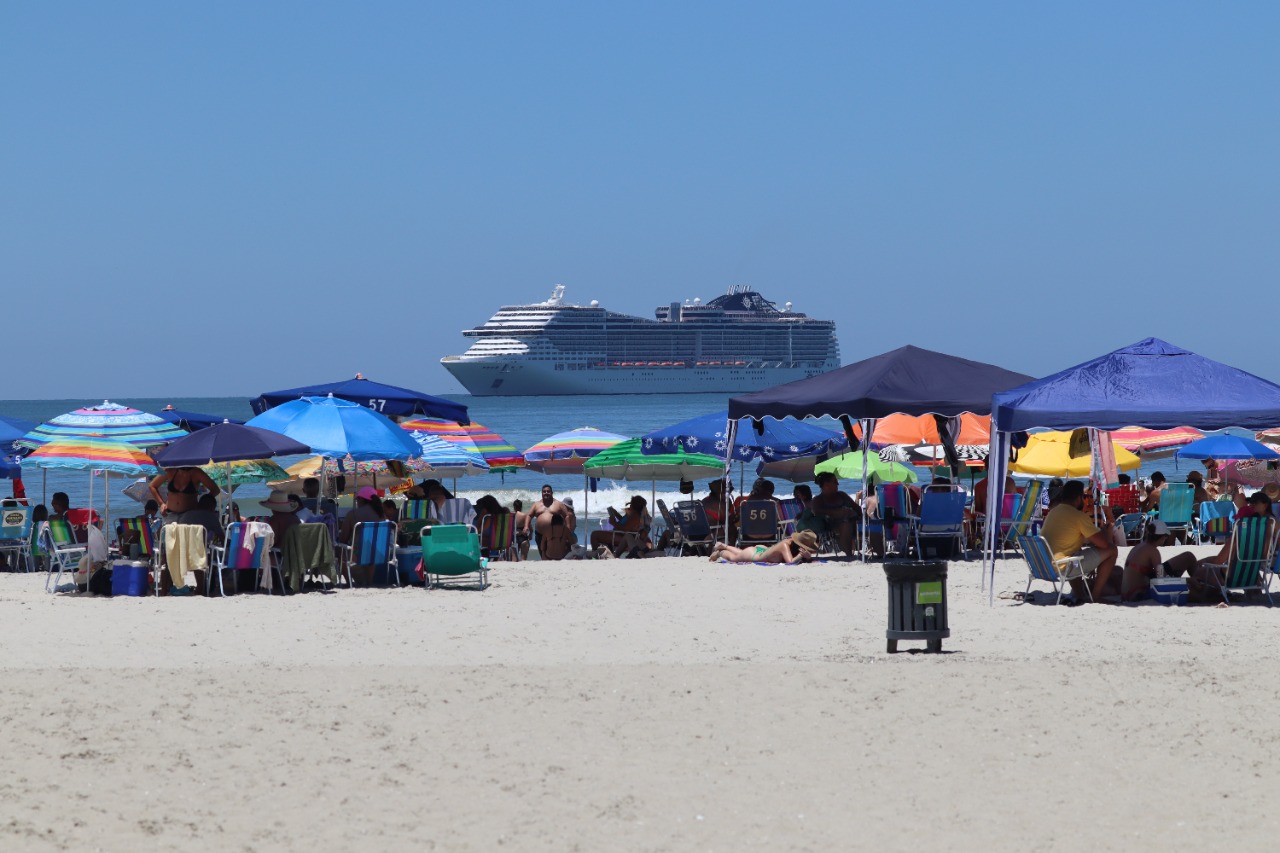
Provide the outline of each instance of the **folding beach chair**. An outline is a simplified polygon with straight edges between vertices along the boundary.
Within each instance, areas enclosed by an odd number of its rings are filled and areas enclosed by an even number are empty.
[[[1189,483],[1169,484],[1160,493],[1158,517],[1168,528],[1171,534],[1175,535],[1179,534],[1186,535],[1191,532],[1194,494],[1194,485]]]
[[[211,580],[208,573],[212,563],[209,557],[208,530],[202,525],[173,523],[162,525],[160,539],[159,556],[154,573],[154,593],[159,596],[162,574],[167,571],[176,584],[177,579],[184,579],[188,571],[205,571],[205,595],[209,593]],[[172,578],[176,572],[179,578]]]
[[[303,585],[308,578],[320,577],[330,585],[336,584],[336,571],[334,567],[334,552],[332,540],[325,525],[312,522],[290,526],[285,532],[284,540],[279,550],[279,571],[294,592],[301,592]]]
[[[125,548],[125,542],[138,543],[140,556],[149,561],[155,554],[155,540],[153,528],[145,516],[133,518],[118,518],[116,527],[117,539],[121,546],[122,555],[127,555]]]
[[[1204,564],[1214,569],[1213,577],[1225,602],[1229,603],[1228,592],[1232,590],[1242,591],[1259,590],[1265,595],[1268,606],[1273,605],[1269,588],[1275,567],[1277,523],[1275,519],[1255,516],[1241,519],[1233,526],[1231,543],[1228,553],[1228,564]],[[1165,496],[1161,495],[1162,505]]]
[[[422,529],[421,537],[424,578],[426,588],[462,584],[462,579],[472,575],[477,575],[480,590],[488,587],[488,561],[481,556],[479,535],[464,524],[452,525],[436,525]]]
[[[354,587],[351,566],[356,565],[373,566],[375,579],[379,570],[385,571],[390,584],[399,585],[398,567],[396,555],[397,527],[392,521],[361,522],[354,525],[351,544],[338,544],[339,572],[345,567],[350,589]]]
[[[1140,543],[1143,537],[1145,524],[1148,517],[1144,512],[1124,514],[1117,520],[1124,534],[1127,544],[1133,545]]]
[[[408,500],[404,504],[400,514],[400,518],[401,522],[410,521],[420,521],[424,522],[431,518],[428,511],[434,507],[426,500]]]
[[[461,498],[446,499],[439,509],[439,521],[443,524],[461,524],[469,526],[474,531],[475,512],[469,500]]]
[[[671,511],[671,515],[682,537],[682,549],[686,552],[691,551],[696,555],[709,555],[715,543],[711,525],[702,504],[697,501],[683,501],[675,504]]]
[[[17,571],[20,563],[23,571],[30,572],[33,568],[31,552],[32,509],[28,506],[10,506],[0,508],[0,553],[5,555],[11,569]]]
[[[268,578],[268,592],[273,591],[276,577],[280,580],[281,593],[284,593],[284,577],[278,566],[271,562],[271,549],[267,537],[253,534],[252,522],[235,522],[227,526],[222,545],[215,544],[211,547],[213,570],[218,576],[220,592],[225,597],[223,570],[230,570],[234,572],[255,571],[254,586],[256,590],[263,570],[270,568],[272,573]],[[206,579],[206,595],[211,583]],[[237,582],[232,585],[238,590],[241,585]],[[322,531],[323,527],[319,525],[312,525]]]
[[[747,544],[764,544],[779,542],[779,530],[777,504],[773,499],[767,500],[750,500],[742,502],[739,513],[738,547]]]
[[[917,518],[910,513],[910,500],[906,485],[902,483],[884,483],[876,487],[880,521],[883,529],[886,554],[892,544],[895,551],[904,550],[912,539],[914,528]],[[905,525],[905,530],[899,530],[899,525]]]
[[[1117,517],[1127,514],[1140,512],[1140,503],[1141,497],[1138,486],[1129,484],[1105,490],[1108,505]]]
[[[40,527],[39,537],[42,548],[49,559],[48,573],[46,579],[46,592],[55,591],[64,572],[69,572],[74,577],[79,561],[87,552],[87,545],[75,541],[74,534],[70,524],[64,519],[54,518],[42,523]],[[52,570],[57,566],[56,576]]]
[[[486,515],[482,521],[479,533],[481,552],[486,555],[490,561],[501,560],[517,560],[517,553],[514,545],[515,523],[515,514],[510,512]]]
[[[70,525],[75,541],[82,544],[87,542],[87,529],[89,525],[97,525],[101,523],[101,518],[95,509],[69,509],[66,514],[66,520]]]
[[[915,540],[916,552],[922,560],[925,555],[923,539],[944,542],[951,540],[955,543],[953,553],[965,554],[964,537],[964,521],[965,495],[958,491],[932,491],[923,493],[919,520],[915,527]]]
[[[1201,544],[1207,540],[1217,543],[1224,541],[1231,535],[1235,514],[1234,502],[1228,499],[1224,500],[1200,502],[1198,518],[1194,522],[1193,531],[1196,544]]]
[[[777,506],[778,522],[778,534],[779,540],[786,538],[795,532],[795,520],[804,511],[804,506],[800,500],[792,498],[774,502]]]
[[[1074,579],[1085,579],[1081,558],[1077,556],[1055,560],[1045,539],[1041,536],[1018,536],[1018,547],[1027,563],[1029,571],[1029,578],[1026,592],[1030,593],[1031,583],[1038,580],[1047,582],[1053,585],[1058,595],[1055,603],[1060,603],[1067,582]],[[1091,602],[1093,596],[1086,581],[1084,585]]]
[[[1001,521],[1006,545],[1017,545],[1018,537],[1031,535],[1040,519],[1044,481],[1034,480],[1029,483],[1015,504],[1014,511],[1008,522]]]

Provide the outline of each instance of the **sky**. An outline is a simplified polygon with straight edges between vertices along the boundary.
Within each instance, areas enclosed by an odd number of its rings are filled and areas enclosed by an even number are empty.
[[[725,3],[129,2],[0,3],[0,273],[6,350],[22,367],[6,374],[0,399],[248,395],[356,374],[437,394],[462,392],[438,361],[467,347],[461,333],[504,305],[542,300],[561,282],[570,300],[650,317],[655,307],[745,284],[811,315],[837,320],[844,363],[911,343],[1041,376],[1153,335],[1280,382],[1273,342],[1280,257],[1280,68],[1274,53],[1280,6],[1264,3]]]

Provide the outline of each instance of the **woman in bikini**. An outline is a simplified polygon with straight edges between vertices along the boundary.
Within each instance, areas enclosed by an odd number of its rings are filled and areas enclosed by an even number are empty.
[[[710,561],[715,562],[722,560],[730,562],[743,563],[755,562],[793,564],[810,561],[816,556],[818,545],[817,535],[812,530],[802,530],[771,546],[760,545],[744,548],[735,548],[724,543],[715,543],[710,555]]]
[[[179,467],[164,470],[149,483],[149,491],[157,503],[162,516],[167,521],[174,521],[178,515],[188,511],[197,509],[197,502],[201,488],[216,498],[220,493],[220,489],[203,470],[197,467]],[[168,496],[162,496],[160,488],[166,484],[168,488]]]

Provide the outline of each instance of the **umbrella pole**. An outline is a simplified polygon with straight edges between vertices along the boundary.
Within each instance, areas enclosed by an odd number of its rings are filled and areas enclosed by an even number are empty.
[[[583,471],[584,475],[584,533],[588,533],[588,543],[589,541],[589,477],[584,467]]]
[[[48,506],[47,483],[47,469],[42,468],[42,502],[46,507]]]
[[[111,519],[110,512],[110,483],[111,471],[104,471],[104,533],[109,539],[110,523]]]

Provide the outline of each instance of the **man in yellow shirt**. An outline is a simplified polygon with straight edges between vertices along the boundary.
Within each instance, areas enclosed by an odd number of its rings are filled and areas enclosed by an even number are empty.
[[[1055,559],[1080,556],[1085,576],[1094,575],[1092,594],[1093,601],[1100,601],[1102,596],[1108,592],[1108,583],[1117,559],[1118,550],[1113,541],[1096,526],[1091,518],[1083,512],[1084,500],[1084,482],[1073,480],[1066,483],[1061,490],[1058,503],[1048,512],[1040,531]],[[1077,603],[1085,600],[1084,581],[1073,579],[1071,584]]]

